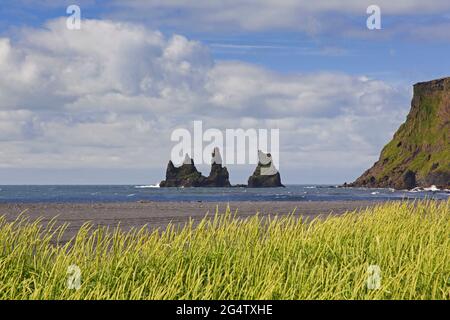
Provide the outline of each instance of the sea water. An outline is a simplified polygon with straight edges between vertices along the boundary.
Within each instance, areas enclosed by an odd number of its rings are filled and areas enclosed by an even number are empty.
[[[160,188],[156,186],[134,185],[66,185],[42,186],[30,185],[28,186],[0,186],[0,202],[54,202],[63,203],[86,202],[127,202],[150,201],[200,201],[205,202],[218,201],[222,202],[243,201],[338,201],[361,200],[390,200],[413,199],[448,199],[449,195],[448,191],[435,190],[431,191],[398,191],[390,189],[342,188],[326,185],[289,185],[285,188],[263,188],[259,189],[239,187],[227,188]]]

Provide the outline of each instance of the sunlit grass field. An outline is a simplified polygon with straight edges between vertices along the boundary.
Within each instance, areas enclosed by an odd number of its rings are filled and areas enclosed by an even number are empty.
[[[76,237],[70,243],[56,244],[67,226],[57,227],[55,221],[45,227],[39,222],[30,222],[23,218],[8,223],[4,217],[0,218],[0,299],[450,299],[450,201],[424,201],[420,202],[396,202],[384,204],[363,211],[309,221],[305,221],[293,215],[267,218],[256,216],[241,220],[233,213],[219,214],[205,219],[197,226],[191,223],[182,228],[169,227],[165,230],[149,231],[145,228],[128,232],[83,226]]]

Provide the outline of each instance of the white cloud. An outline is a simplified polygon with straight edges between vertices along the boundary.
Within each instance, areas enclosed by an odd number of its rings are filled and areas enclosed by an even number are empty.
[[[260,118],[282,118],[287,116],[308,117],[323,117],[328,118],[344,114],[355,114],[368,115],[386,111],[391,107],[388,100],[392,100],[397,92],[393,88],[382,82],[338,73],[323,73],[292,75],[281,75],[253,65],[235,62],[218,63],[210,72],[207,87],[211,97],[210,102],[224,110],[231,109],[237,109],[245,115]]]
[[[182,28],[188,24],[191,28],[207,31],[227,29],[250,31],[260,31],[278,29],[285,29],[313,34],[329,31],[335,33],[343,33],[353,21],[348,16],[361,17],[361,29],[365,29],[365,19],[367,6],[375,4],[381,7],[382,14],[391,15],[422,15],[427,14],[441,15],[450,9],[450,2],[446,0],[433,0],[429,1],[415,0],[379,0],[374,3],[372,0],[342,0],[338,1],[322,0],[237,0],[221,1],[199,0],[195,1],[177,0],[145,0],[123,1],[116,0],[116,6],[121,9],[110,13],[115,17],[128,20],[139,19],[158,26],[163,25]]]
[[[170,132],[177,127],[192,128],[192,120],[204,120],[205,128],[214,127],[219,129],[244,127],[271,128],[280,127],[281,133],[282,165],[289,167],[289,160],[306,166],[346,168],[371,164],[379,150],[402,120],[408,107],[409,92],[400,91],[381,81],[339,73],[295,74],[281,74],[251,64],[239,62],[213,62],[207,46],[179,35],[168,37],[139,25],[84,19],[81,32],[67,30],[63,19],[50,21],[43,29],[25,29],[15,42],[3,37],[0,42],[0,167],[77,168],[161,168],[161,175],[170,154]]]

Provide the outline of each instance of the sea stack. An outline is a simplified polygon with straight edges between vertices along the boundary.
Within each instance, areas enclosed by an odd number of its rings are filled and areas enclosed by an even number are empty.
[[[183,163],[180,167],[175,167],[172,161],[169,161],[166,172],[166,179],[160,182],[160,187],[231,187],[229,180],[229,174],[227,168],[222,166],[222,159],[218,148],[215,148],[212,154],[211,169],[210,173],[208,177],[203,176],[196,168],[192,159],[186,153]]]
[[[210,187],[231,187],[229,180],[229,174],[227,168],[222,166],[222,159],[219,148],[215,147],[212,153],[211,170],[209,175],[205,182],[205,186]]]
[[[183,162],[180,167],[175,167],[172,161],[169,161],[166,172],[166,180],[161,181],[160,187],[199,187],[205,183],[206,179],[195,167],[193,159],[192,160],[187,153]]]
[[[407,117],[406,122],[402,124],[392,139],[382,150],[378,161],[349,186],[362,187],[388,187],[398,189],[411,189],[415,187],[429,187],[433,185],[446,189],[450,188],[450,143],[449,139],[450,129],[450,77],[436,80],[414,84],[414,93],[411,105],[411,109]]]
[[[254,188],[265,187],[285,187],[281,182],[280,174],[275,167],[273,163],[272,157],[270,153],[265,153],[259,150],[258,151],[258,164],[252,176],[249,177],[248,182],[248,187]]]

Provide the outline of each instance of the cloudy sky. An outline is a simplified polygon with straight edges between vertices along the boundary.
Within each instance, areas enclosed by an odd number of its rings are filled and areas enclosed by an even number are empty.
[[[450,2],[446,0],[375,1],[353,0],[332,1],[286,0],[237,0],[221,1],[201,0],[61,1],[3,0],[0,10],[0,184],[151,184],[163,179],[170,152],[175,143],[170,141],[171,132],[177,128],[193,129],[193,120],[202,120],[205,128],[263,128],[280,130],[280,164],[283,183],[340,183],[353,180],[376,161],[380,150],[389,140],[408,112],[414,83],[450,75]],[[375,3],[381,8],[382,30],[368,30],[366,8]],[[72,3],[81,7],[81,30],[68,30],[66,9]],[[231,166],[231,183],[244,183],[254,166]],[[199,166],[205,175],[209,166]]]

